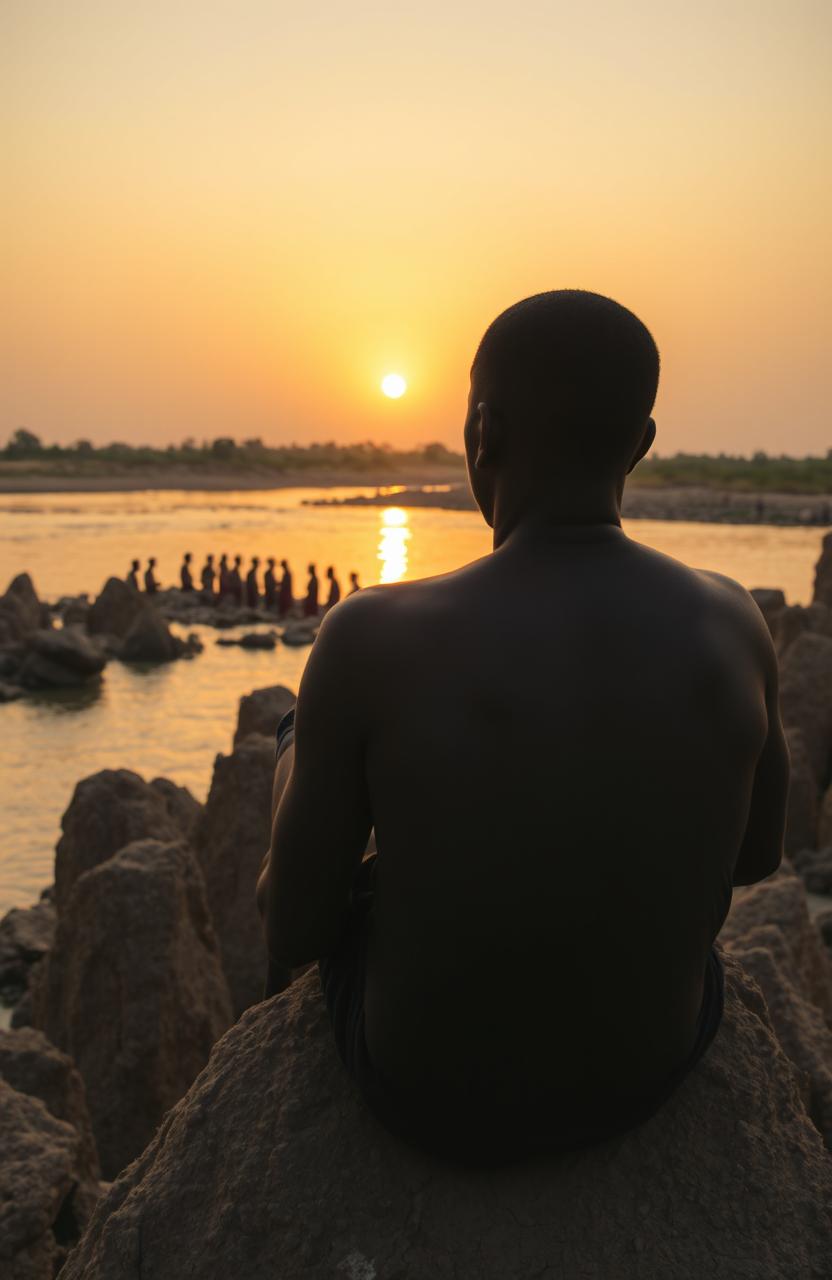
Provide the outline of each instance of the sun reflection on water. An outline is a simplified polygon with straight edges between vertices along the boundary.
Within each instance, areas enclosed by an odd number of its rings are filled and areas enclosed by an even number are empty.
[[[398,582],[406,576],[408,565],[408,543],[411,537],[408,512],[404,508],[391,507],[381,510],[381,524],[378,548],[378,558],[380,565],[379,582],[384,583]]]

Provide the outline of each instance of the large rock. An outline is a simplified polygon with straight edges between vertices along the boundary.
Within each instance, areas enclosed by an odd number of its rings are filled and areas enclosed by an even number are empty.
[[[798,850],[816,847],[819,821],[819,791],[816,776],[801,731],[793,727],[786,730],[790,761],[790,772],[784,841],[785,852],[790,854]]]
[[[93,634],[112,636],[121,639],[126,636],[138,615],[149,607],[145,599],[134,589],[120,579],[112,577],[107,580],[102,591],[90,607],[87,616],[87,628]]]
[[[63,909],[73,885],[82,873],[105,861],[131,842],[146,838],[175,842],[182,837],[190,838],[198,812],[193,811],[197,803],[185,789],[159,778],[149,785],[138,774],[123,770],[101,770],[78,783],[69,806],[61,820],[62,835],[57,844],[55,862],[55,900],[59,911]]]
[[[803,847],[812,847],[816,844],[819,848],[832,846],[832,785],[826,789],[820,802],[817,826],[817,840],[806,843]]]
[[[754,588],[750,592],[768,625],[770,631],[773,631],[773,622],[786,606],[786,600],[784,592],[780,589],[768,588]]]
[[[73,1244],[79,1233],[72,1200],[80,1179],[78,1150],[79,1138],[72,1126],[54,1117],[41,1100],[17,1091],[0,1078],[0,1274],[4,1280],[52,1280],[65,1255],[65,1246]]]
[[[805,1074],[808,1083],[807,1106],[812,1118],[832,1150],[832,964],[818,930],[810,919],[802,880],[788,872],[736,893],[734,904],[719,939],[737,956],[761,987],[779,1041],[792,1062]]]
[[[230,756],[217,755],[209,796],[196,834],[196,847],[206,884],[209,904],[221,946],[223,963],[237,1014],[262,997],[266,971],[266,955],[262,927],[255,901],[256,882],[271,838],[271,793],[274,769],[274,740],[255,735],[244,738]]]
[[[802,1105],[795,1073],[772,1034],[759,993],[728,956],[725,1020],[716,1040],[696,1069],[659,1113],[639,1129],[593,1149],[498,1170],[472,1171],[445,1164],[407,1147],[384,1131],[359,1101],[337,1056],[314,974],[308,974],[282,995],[249,1011],[217,1047],[208,1066],[146,1151],[105,1196],[61,1280],[177,1280],[181,1277],[301,1280],[343,1276],[371,1280],[511,1280],[533,1276],[593,1280],[797,1279],[827,1275],[832,1224],[832,1165]]]
[[[49,625],[48,610],[39,600],[30,576],[25,572],[15,577],[0,600],[0,646],[11,645],[21,642],[35,630]]]
[[[832,847],[828,846],[820,849],[803,849],[793,854],[792,861],[808,892],[819,895],[832,895]]]
[[[780,698],[784,726],[800,730],[804,742],[809,762],[819,790],[829,781],[830,752],[832,748],[832,638],[811,632],[804,632],[791,645],[781,663]]]
[[[198,865],[186,846],[145,839],[128,846],[107,861],[80,876],[67,903],[61,907],[54,946],[45,962],[43,982],[36,994],[35,1020],[52,1041],[74,1059],[83,1078],[104,1176],[111,1179],[144,1148],[167,1110],[179,1099],[206,1062],[211,1046],[232,1021],[230,1000]]]
[[[143,663],[162,663],[175,660],[180,654],[180,649],[164,618],[152,607],[146,606],[136,617],[124,638],[120,656],[124,661]]]
[[[832,608],[832,533],[827,533],[822,540],[822,549],[820,557],[816,564],[813,593],[813,600]]]
[[[281,684],[252,691],[240,699],[238,719],[233,741],[235,747],[245,738],[253,734],[259,734],[274,741],[277,727],[282,717],[295,705],[296,696],[293,691]]]
[[[27,651],[20,675],[21,682],[28,688],[56,688],[78,686],[98,677],[106,663],[106,655],[83,634],[73,628],[65,628],[61,630],[38,630],[28,640]]]
[[[52,944],[55,930],[55,908],[52,902],[44,899],[29,908],[13,908],[0,921],[0,994],[5,1004],[16,1004],[28,988],[30,972],[45,956]]]

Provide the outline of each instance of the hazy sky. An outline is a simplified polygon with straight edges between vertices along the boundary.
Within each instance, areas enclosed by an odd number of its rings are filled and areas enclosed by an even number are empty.
[[[830,446],[830,84],[832,7],[827,0],[655,0],[365,3],[310,0],[6,0],[0,9],[0,95],[3,147],[0,439],[22,424],[49,440],[164,441],[229,434],[277,440],[375,439],[398,444],[459,439],[471,357],[484,327],[503,306],[539,289],[576,286],[608,293],[636,311],[653,331],[663,356],[658,449],[823,452]],[[403,400],[385,400],[377,384],[392,369],[409,379]]]

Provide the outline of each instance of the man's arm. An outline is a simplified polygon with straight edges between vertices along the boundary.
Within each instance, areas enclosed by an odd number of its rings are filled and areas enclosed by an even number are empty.
[[[296,710],[294,747],[290,773],[274,815],[269,861],[259,892],[265,899],[265,927],[270,960],[275,964],[293,968],[326,955],[336,945],[344,922],[352,882],[366,847],[372,824],[364,767],[366,704],[362,696],[362,637],[353,620],[354,612],[342,604],[327,617],[314,644],[301,683]]]
[[[733,873],[733,886],[753,884],[772,874],[782,861],[789,780],[789,755],[780,715],[778,665],[770,635],[764,621],[755,619],[758,640],[764,665],[766,688],[765,698],[768,721],[767,737],[756,767],[748,818],[745,832]]]

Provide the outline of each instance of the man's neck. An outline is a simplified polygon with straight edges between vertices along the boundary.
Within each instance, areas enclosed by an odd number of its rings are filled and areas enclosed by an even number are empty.
[[[509,540],[516,541],[520,538],[543,539],[588,531],[597,528],[621,527],[621,493],[615,486],[601,486],[591,491],[577,485],[573,491],[566,489],[550,489],[543,497],[526,493],[523,497],[498,492],[495,498],[493,526],[493,549],[497,549]]]

